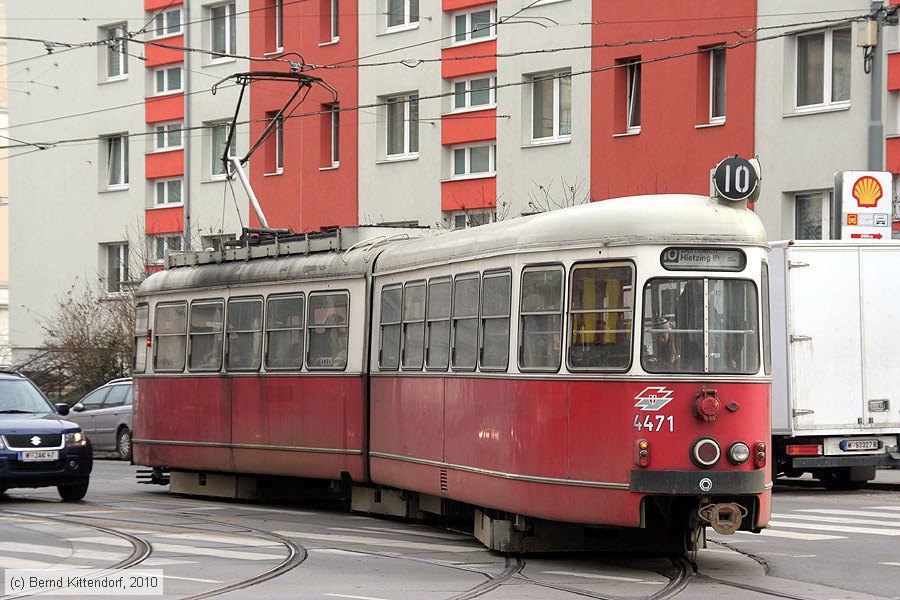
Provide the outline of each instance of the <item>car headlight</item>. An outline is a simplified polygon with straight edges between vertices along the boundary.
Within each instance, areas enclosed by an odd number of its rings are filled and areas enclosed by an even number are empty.
[[[81,431],[77,431],[79,432],[66,433],[65,438],[67,447],[76,447],[85,446],[87,443],[87,439]]]
[[[750,449],[744,442],[734,442],[728,449],[727,453],[729,461],[733,464],[736,465],[742,464],[748,460],[750,456]]]

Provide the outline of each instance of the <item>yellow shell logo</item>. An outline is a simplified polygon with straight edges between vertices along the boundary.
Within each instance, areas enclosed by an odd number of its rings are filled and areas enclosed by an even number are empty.
[[[852,195],[857,201],[859,207],[874,208],[883,195],[883,189],[878,180],[871,176],[863,176],[854,185],[852,189]]]

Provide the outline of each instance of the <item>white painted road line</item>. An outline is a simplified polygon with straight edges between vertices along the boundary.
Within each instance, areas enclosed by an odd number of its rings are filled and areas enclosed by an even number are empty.
[[[753,536],[760,535],[766,537],[774,537],[799,540],[808,541],[817,541],[839,539],[846,539],[846,536],[815,534],[804,533],[767,528],[762,530],[760,534],[756,534],[746,531],[738,531],[737,533],[742,535]]]
[[[842,517],[836,517],[813,515],[802,515],[791,513],[787,514],[773,514],[771,518],[779,519],[800,520],[849,525],[864,525],[880,527],[891,527],[900,528],[900,521],[896,522],[882,522],[869,519]]]
[[[65,558],[72,557],[76,557],[81,560],[89,560],[94,559],[108,561],[118,561],[125,558],[124,553],[96,551],[81,549],[77,549],[58,547],[43,545],[8,542],[0,542],[0,551],[35,554],[60,557]]]
[[[776,528],[801,529],[809,529],[819,531],[866,534],[871,535],[894,536],[900,536],[900,530],[888,530],[875,528],[857,527],[834,525],[803,523],[770,522],[769,525]]]
[[[597,574],[562,571],[543,571],[544,574],[566,576],[571,576],[592,579],[598,579],[612,581],[631,583],[637,583],[657,585],[660,583],[664,583],[664,581],[656,582],[635,578],[616,576]]]
[[[264,540],[256,537],[227,534],[182,533],[174,533],[170,534],[158,534],[154,536],[158,538],[228,544],[237,546],[260,547],[278,548],[283,545],[278,542],[270,540]]]

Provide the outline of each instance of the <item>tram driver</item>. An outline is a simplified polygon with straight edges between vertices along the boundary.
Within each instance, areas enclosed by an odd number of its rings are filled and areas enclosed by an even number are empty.
[[[660,317],[653,320],[651,324],[652,341],[650,347],[644,347],[645,358],[644,363],[655,371],[671,372],[675,370],[678,355],[676,351],[672,325],[668,319]]]

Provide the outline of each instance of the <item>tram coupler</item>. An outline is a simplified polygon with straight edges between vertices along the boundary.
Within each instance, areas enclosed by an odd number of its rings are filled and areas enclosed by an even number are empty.
[[[748,510],[744,507],[736,503],[719,503],[717,504],[709,504],[698,509],[697,514],[701,522],[709,524],[717,533],[725,535],[731,535],[740,528],[744,517],[748,515]]]

